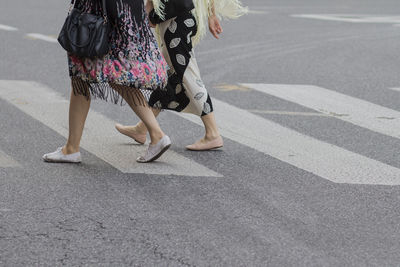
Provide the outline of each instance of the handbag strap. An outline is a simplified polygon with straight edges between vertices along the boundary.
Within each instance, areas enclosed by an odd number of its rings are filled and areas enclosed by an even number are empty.
[[[103,12],[103,16],[105,20],[106,23],[108,20],[108,15],[107,11],[106,0],[102,0]]]
[[[68,13],[69,15],[74,7],[75,9],[76,0],[72,0],[70,4],[70,7]]]

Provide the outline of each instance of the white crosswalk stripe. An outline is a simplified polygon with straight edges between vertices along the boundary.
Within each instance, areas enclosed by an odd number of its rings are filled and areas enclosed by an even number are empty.
[[[39,40],[40,40],[52,43],[58,43],[57,38],[56,38],[52,36],[45,35],[37,33],[30,33],[25,35],[30,39]]]
[[[337,183],[395,185],[400,185],[400,169],[394,167],[300,133],[254,114],[215,99],[214,100],[218,122],[223,136],[250,148],[271,156],[284,162],[328,180]],[[172,151],[167,152],[167,156],[160,163],[143,165],[134,163],[134,159],[143,148],[137,149],[133,147],[124,145],[126,139],[114,130],[114,122],[102,115],[92,111],[89,115],[87,125],[82,142],[82,147],[123,172],[158,174],[170,174],[190,176],[220,176],[220,175],[199,164]],[[67,121],[68,101],[54,91],[36,83],[20,81],[0,81],[0,97],[11,103],[29,115],[33,117],[62,135],[67,137]],[[180,113],[172,113],[192,122],[203,125],[198,117]]]
[[[378,15],[374,16],[374,15],[351,14],[294,14],[296,15],[291,15],[292,17],[312,19],[320,20],[335,21],[341,22],[358,23],[384,23],[395,24],[400,23],[400,16],[384,15]]]
[[[18,31],[18,29],[14,27],[8,25],[0,24],[0,30],[11,31]]]
[[[18,162],[1,150],[0,151],[0,168],[5,168],[20,167],[20,164]]]
[[[126,145],[128,139],[117,132],[114,127],[115,122],[100,114],[92,110],[89,113],[81,145],[85,149],[124,173],[139,173],[168,175],[203,176],[222,177],[222,175],[215,172],[196,162],[170,150],[166,152],[160,160],[153,164],[139,164],[134,161],[145,150],[145,146],[138,146]],[[56,92],[39,83],[23,81],[6,81],[2,80],[0,83],[0,98],[4,99],[26,113],[63,136],[67,138],[68,130],[68,113],[69,101],[64,98]],[[59,144],[54,144],[56,149]]]
[[[336,114],[336,118],[373,131],[396,138],[400,138],[400,112],[395,110],[391,109],[363,100],[346,95],[320,87],[308,85],[293,85],[271,84],[243,84],[246,86],[263,93],[267,94],[292,102],[328,115]]]
[[[252,9],[254,10],[249,10],[248,12],[249,14],[253,14],[260,15],[268,14],[271,12],[260,10],[256,10]]]
[[[400,169],[394,167],[313,138],[282,126],[276,123],[218,100],[214,98],[217,119],[222,135],[241,144],[266,154],[304,170],[336,183],[363,184],[400,185]],[[197,124],[203,125],[199,118],[185,114],[178,115]]]
[[[262,114],[275,115],[285,115],[294,116],[319,117],[334,117],[334,115],[330,115],[317,112],[295,112],[285,111],[267,110],[250,109],[246,111],[248,111],[254,113]]]

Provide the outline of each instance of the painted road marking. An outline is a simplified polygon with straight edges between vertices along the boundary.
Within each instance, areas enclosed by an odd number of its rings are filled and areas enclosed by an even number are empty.
[[[400,88],[388,88],[391,90],[395,91],[400,92]]]
[[[20,164],[11,157],[9,156],[4,152],[0,150],[0,168],[7,168],[20,167]]]
[[[37,33],[30,33],[25,35],[27,36],[27,37],[34,40],[40,40],[52,43],[58,43],[57,38],[56,38],[53,36],[45,35]]]
[[[384,23],[395,24],[400,23],[400,16],[381,16],[353,14],[297,14],[295,15],[291,15],[292,17],[301,18],[315,19],[319,20],[336,21],[342,22],[359,23]]]
[[[168,175],[199,176],[223,177],[221,175],[192,160],[185,157],[171,150],[167,151],[160,160],[151,164],[140,164],[135,162],[135,159],[145,151],[146,147],[144,146],[127,145],[127,138],[118,133],[114,128],[115,122],[101,114],[91,110],[89,113],[82,140],[82,147],[99,158],[110,164],[122,172],[127,173],[138,173]],[[44,85],[38,83],[26,81],[14,81],[0,80],[0,97],[12,104],[24,112],[65,137],[68,135],[68,111],[69,101],[53,90],[48,88]],[[54,144],[55,148],[61,144]]]
[[[294,85],[272,84],[244,84],[244,85],[260,92],[274,96],[303,106],[325,114],[340,114],[344,116],[335,116],[339,119],[370,130],[379,133],[400,139],[400,112],[395,110],[384,107],[370,102],[346,95],[330,90],[316,86],[308,85]]]
[[[252,89],[241,85],[223,84],[221,84],[214,87],[215,88],[225,92],[234,91],[249,91]]]
[[[232,140],[273,157],[336,183],[365,184],[400,185],[400,169],[391,166],[305,135],[253,114],[220,101],[214,98],[222,134]],[[82,147],[107,162],[124,172],[202,176],[218,176],[218,174],[169,150],[168,157],[163,159],[166,163],[161,162],[153,164],[136,164],[133,159],[144,149],[123,145],[126,141],[125,137],[119,134],[113,129],[114,122],[100,114],[92,111],[89,115],[86,132],[82,141]],[[0,97],[13,104],[20,109],[56,131],[62,135],[67,137],[67,121],[68,101],[54,91],[36,83],[21,81],[0,81]],[[183,114],[178,114],[186,119],[202,126],[202,122],[197,117]],[[127,155],[131,155],[137,153],[127,159]]]
[[[381,185],[400,185],[400,169],[394,167],[378,161],[319,140],[282,126],[277,123],[266,119],[213,98],[216,109],[216,114],[222,135],[240,144],[244,145],[323,178],[336,183]],[[187,114],[177,113],[177,115],[202,126],[202,122],[198,117]]]
[[[288,111],[270,110],[261,110],[254,109],[250,110],[246,110],[253,113],[272,115],[279,115],[298,116],[305,116],[326,117],[335,117],[335,115],[332,115],[315,112],[294,112]]]
[[[0,24],[0,30],[11,31],[18,31],[18,29],[14,27],[6,25]]]
[[[248,13],[251,14],[262,14],[260,15],[264,14],[268,14],[271,12],[259,10],[249,10]]]

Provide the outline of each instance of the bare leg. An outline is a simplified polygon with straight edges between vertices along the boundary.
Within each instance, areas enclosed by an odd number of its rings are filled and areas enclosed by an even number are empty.
[[[115,85],[111,85],[125,100],[144,124],[150,135],[151,141],[146,152],[143,156],[138,157],[136,161],[140,163],[146,163],[151,162],[157,159],[171,146],[171,142],[169,137],[164,134],[159,125],[150,107],[145,99],[143,95],[140,91],[133,91],[130,93],[128,93],[124,90],[131,90],[123,86]]]
[[[215,117],[213,112],[211,113],[201,117],[203,123],[205,128],[205,134],[204,139],[208,141],[214,140],[216,138],[220,136],[218,128],[216,122]],[[132,126],[124,126],[124,128],[136,134],[145,134],[147,133],[147,129],[145,125],[142,121],[139,121],[136,125]],[[160,110],[156,109],[152,109],[154,114],[157,118],[158,114],[159,116]]]
[[[146,125],[142,122],[144,121],[140,121],[135,125],[127,126],[119,125],[118,123],[118,127],[123,130],[129,133],[130,136],[139,136],[146,135],[148,131]],[[160,111],[161,110],[152,108],[152,111],[155,117],[156,117],[159,115]]]
[[[191,145],[186,146],[187,149],[192,150],[199,151],[203,151],[210,150],[222,147],[223,145],[223,140],[219,133],[218,128],[216,124],[215,117],[213,112],[201,117],[202,120],[205,127],[205,132],[206,132],[204,137],[193,144]]]
[[[205,128],[205,136],[192,145],[187,146],[188,149],[193,150],[207,150],[223,146],[223,141],[218,129],[216,122],[215,117],[213,112],[201,117],[203,123]],[[133,135],[147,134],[147,129],[145,124],[141,121],[133,126],[118,126],[129,132]],[[160,110],[154,109],[153,110],[154,115],[157,116],[160,112]]]
[[[147,107],[135,105],[131,106],[130,104],[131,107],[143,123],[146,129],[148,129],[149,134],[151,139],[151,143],[152,145],[158,143],[159,140],[165,135],[161,129],[154,115],[149,107]]]
[[[203,139],[200,139],[206,142],[211,141],[219,137],[220,137],[220,135],[216,122],[215,117],[213,112],[211,113],[201,117],[203,123],[205,128],[205,135]],[[147,129],[145,125],[141,120],[140,122],[133,126],[123,126],[125,127],[133,132],[141,134],[145,134],[147,133]],[[157,109],[153,109],[153,114],[157,117],[160,112],[161,111]]]
[[[151,140],[151,145],[157,144],[165,134],[161,129],[153,113],[151,108],[148,106],[146,101],[143,96],[140,92],[135,92],[131,94],[127,94],[122,91],[127,89],[122,86],[116,85],[112,85],[113,89],[120,93],[121,95],[140,119],[144,127],[144,129],[148,130]]]
[[[201,118],[203,123],[205,127],[205,136],[203,139],[206,141],[211,141],[219,137],[220,137],[220,135],[215,118],[214,113],[212,112],[202,117]]]
[[[43,159],[47,162],[77,163],[81,162],[81,157],[79,151],[80,143],[85,123],[90,106],[90,99],[83,95],[74,93],[72,89],[70,101],[69,116],[69,135],[66,145],[60,150],[43,155]],[[170,147],[171,143],[169,137],[164,134],[161,129],[151,109],[148,105],[141,92],[137,91],[132,91],[132,94],[128,94],[123,90],[130,90],[121,86],[112,87],[123,96],[126,101],[143,122],[146,127],[149,131],[151,139],[151,143],[147,150],[145,155],[138,158],[137,161],[141,163],[151,162],[157,159]],[[81,91],[89,88],[85,87],[77,87],[77,90]],[[79,82],[74,85],[85,86]]]
[[[70,100],[69,115],[69,134],[67,142],[62,151],[65,154],[70,154],[74,153],[79,152],[79,148],[82,135],[85,123],[88,113],[90,106],[90,99],[88,100],[85,96],[77,94],[75,95],[72,89]]]

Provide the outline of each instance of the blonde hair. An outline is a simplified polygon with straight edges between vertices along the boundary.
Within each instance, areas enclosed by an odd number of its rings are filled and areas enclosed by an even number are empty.
[[[192,12],[196,19],[197,23],[197,33],[192,39],[194,46],[198,44],[201,40],[206,35],[208,27],[208,18],[213,15],[215,15],[221,19],[236,19],[243,15],[248,13],[248,8],[243,6],[240,0],[193,0],[195,8]],[[165,16],[164,10],[165,6],[161,0],[152,0],[155,12],[160,18],[164,20]],[[168,0],[163,1],[168,2]],[[156,30],[157,33],[160,32]]]

